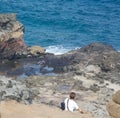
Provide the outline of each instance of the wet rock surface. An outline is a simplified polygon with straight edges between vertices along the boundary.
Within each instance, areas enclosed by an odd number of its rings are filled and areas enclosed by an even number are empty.
[[[119,52],[110,47],[110,48],[103,44],[94,43],[96,44],[90,44],[87,49],[95,46],[95,49],[100,46],[102,50],[102,53],[97,53],[97,50],[93,51],[92,50],[88,53],[84,52],[82,48],[74,51],[72,51],[62,55],[46,54],[36,58],[30,57],[32,58],[25,58],[8,61],[1,62],[2,68],[1,70],[5,69],[5,75],[13,76],[17,79],[11,79],[6,82],[3,81],[2,77],[0,78],[1,82],[0,97],[0,101],[5,100],[14,99],[17,101],[22,102],[27,104],[36,103],[38,104],[41,103],[58,107],[60,107],[60,103],[69,95],[70,91],[76,91],[77,95],[76,101],[82,109],[92,112],[96,118],[109,118],[109,115],[106,109],[106,103],[108,103],[112,97],[112,96],[116,90],[119,90],[120,82],[120,74],[119,65],[120,59]],[[108,48],[108,50],[101,47],[102,46]],[[12,65],[8,68],[8,64]]]
[[[1,82],[0,97],[0,101],[5,100],[14,99],[17,101],[22,102],[27,104],[36,103],[38,104],[41,103],[58,107],[60,107],[60,103],[69,95],[70,91],[76,91],[77,95],[76,101],[82,109],[92,112],[96,118],[109,118],[109,115],[106,109],[106,103],[108,103],[112,97],[113,93],[117,90],[119,90],[120,82],[120,76],[119,63],[120,59],[119,52],[110,47],[110,48],[103,44],[94,43],[96,44],[90,44],[87,49],[95,46],[95,50],[100,45],[102,52],[97,54],[97,50],[90,51],[88,55],[82,48],[74,51],[72,51],[62,55],[46,54],[36,58],[31,57],[29,58],[25,58],[8,61],[1,62],[2,68],[1,70],[5,69],[5,75],[13,76],[17,79],[9,79],[6,83],[0,78]],[[101,46],[108,48],[108,50],[101,47]],[[8,64],[12,65],[8,69]],[[13,84],[15,80],[16,84]],[[19,85],[21,87],[16,87]],[[0,72],[4,73],[3,71]]]
[[[24,27],[16,18],[16,14],[0,15],[0,72],[1,76],[0,77],[0,101],[8,100],[13,99],[17,101],[22,102],[26,104],[37,103],[42,103],[55,106],[60,108],[60,102],[64,100],[69,95],[70,91],[74,91],[78,94],[76,100],[80,107],[86,110],[91,112],[98,118],[109,118],[109,115],[106,109],[106,103],[108,103],[115,91],[119,90],[120,84],[120,52],[117,52],[111,45],[107,45],[102,43],[93,43],[86,46],[80,49],[74,50],[62,55],[56,55],[48,53],[45,53],[45,49],[38,46],[28,47],[24,42],[23,37]],[[6,77],[1,75],[12,76],[10,77]]]
[[[111,45],[107,45],[100,43],[93,43],[89,45],[77,50],[75,50],[65,54],[57,56],[49,55],[44,58],[47,60],[47,64],[54,67],[56,71],[62,71],[62,72],[66,71],[77,70],[76,66],[79,64],[78,66],[87,67],[85,66],[92,65],[96,65],[100,67],[103,72],[108,72],[113,70],[116,69],[116,71],[119,71],[120,61],[119,62],[120,57],[120,53],[115,50]]]
[[[87,77],[90,78],[94,77],[95,79],[99,79],[99,81],[109,80],[110,81],[113,83],[119,83],[120,85],[120,53],[115,50],[111,45],[108,45],[100,43],[93,43],[89,45],[77,50],[72,51],[62,55],[57,56],[55,55],[47,55],[45,56],[45,60],[46,64],[54,68],[54,71],[59,73],[68,72],[73,72],[78,75],[82,75]]]

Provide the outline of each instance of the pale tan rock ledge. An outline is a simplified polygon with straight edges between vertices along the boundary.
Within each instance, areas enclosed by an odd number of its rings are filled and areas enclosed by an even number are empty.
[[[110,118],[120,118],[120,90],[118,90],[113,96],[112,101],[110,101],[107,105],[107,109],[110,115]]]
[[[14,101],[8,101],[6,102],[4,101],[0,103],[0,113],[1,117],[0,118],[96,118],[94,117],[89,113],[80,114],[79,112],[72,113],[70,112],[63,111],[60,109],[55,107],[47,106],[49,105],[37,104],[27,105],[18,103]]]

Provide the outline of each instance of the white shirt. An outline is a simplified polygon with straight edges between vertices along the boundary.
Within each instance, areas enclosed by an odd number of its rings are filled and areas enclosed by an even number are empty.
[[[68,111],[68,110],[72,112],[75,110],[77,110],[79,108],[76,102],[72,99],[67,98],[64,100],[65,106],[65,110]],[[68,106],[68,107],[67,108],[67,106]]]

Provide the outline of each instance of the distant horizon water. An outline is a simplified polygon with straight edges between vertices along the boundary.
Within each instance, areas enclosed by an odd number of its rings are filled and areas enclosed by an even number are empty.
[[[26,44],[31,46],[34,45],[38,45],[43,47],[49,52],[57,54],[62,54],[71,50],[75,49],[80,48],[91,43],[96,42],[106,43],[111,45],[120,52],[120,1],[118,0],[64,0],[51,0],[53,1],[45,0],[18,0],[20,1],[14,0],[0,0],[0,13],[17,13],[18,20],[19,20],[24,24],[25,28],[25,33],[24,37]]]

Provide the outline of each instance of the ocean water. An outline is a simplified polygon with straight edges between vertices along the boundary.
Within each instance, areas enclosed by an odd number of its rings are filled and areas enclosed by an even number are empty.
[[[120,0],[0,0],[0,13],[16,13],[19,20],[24,24],[25,28],[25,33],[24,38],[26,43],[31,46],[34,45],[39,45],[46,48],[47,52],[51,52],[57,54],[61,54],[73,49],[79,48],[93,42],[101,42],[113,45],[115,49],[120,50]]]

